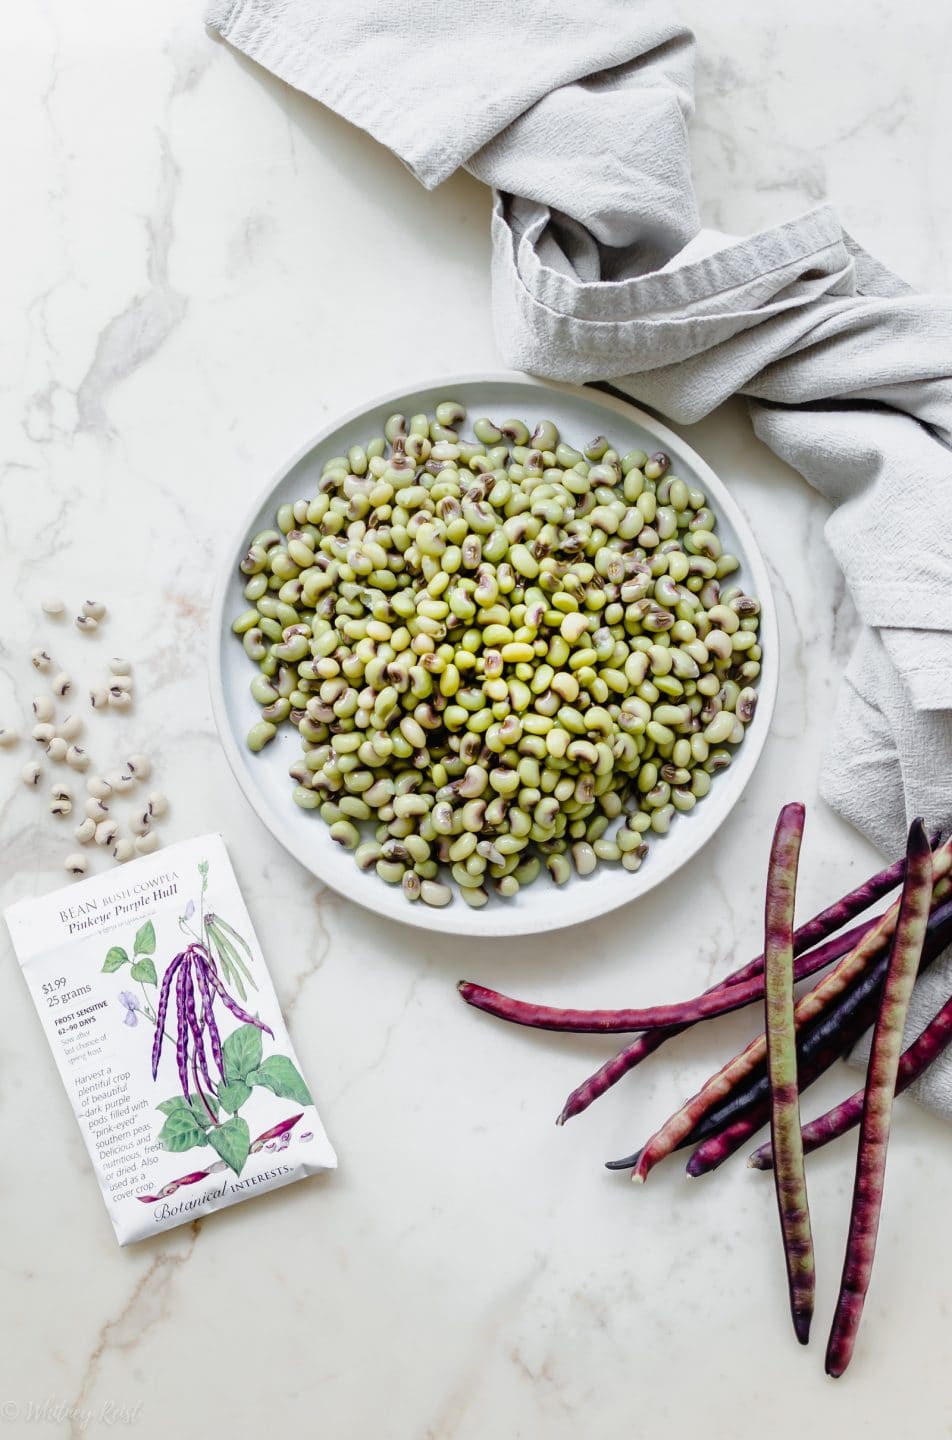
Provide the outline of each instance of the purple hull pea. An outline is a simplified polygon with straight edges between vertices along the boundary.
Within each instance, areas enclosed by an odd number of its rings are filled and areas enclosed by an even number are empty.
[[[230,1012],[243,1022],[254,1026],[274,1038],[274,1034],[271,1028],[261,1020],[251,1015],[240,1007],[232,998],[225,989],[219,977],[211,970],[206,967],[206,975],[209,982]]]
[[[176,985],[176,1002],[178,1014],[178,1023],[176,1043],[176,1058],[179,1078],[185,1099],[190,1099],[190,1092],[188,1076],[188,1025],[186,999],[186,987],[189,974],[188,964],[183,964],[179,970]]]
[[[196,1088],[202,1103],[211,1120],[215,1121],[215,1115],[205,1095],[213,1093],[213,1087],[206,1060],[203,1031],[198,1020],[192,974],[190,970],[185,970],[186,979],[185,986],[185,1004],[187,1020],[194,1041],[193,1074],[196,1068],[200,1071],[205,1084],[205,1092],[201,1090],[196,1073]]]
[[[185,951],[173,958],[164,975],[157,1008],[156,1027],[152,1056],[152,1079],[156,1079],[161,1055],[165,1024],[172,981],[176,973],[185,962]]]
[[[861,885],[799,927],[794,934],[794,953],[800,956],[868,908],[902,881],[905,871],[905,857],[871,877]],[[571,1093],[556,1123],[563,1123],[581,1112],[651,1054],[688,1026],[678,1025],[641,1034]],[[725,986],[744,983],[762,972],[764,959],[762,954],[712,987],[715,991]],[[831,948],[827,964],[846,952]],[[933,849],[939,842],[937,832],[930,840]]]
[[[208,1032],[213,1058],[222,1079],[224,1079],[224,1063],[220,1036],[213,1011],[213,1000],[207,977],[207,963],[204,957],[200,957],[195,967],[195,973],[202,1000],[203,1014],[203,1022]]]

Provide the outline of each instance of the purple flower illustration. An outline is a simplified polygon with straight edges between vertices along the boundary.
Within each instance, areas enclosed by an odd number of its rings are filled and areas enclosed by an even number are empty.
[[[137,1024],[138,1017],[137,1012],[142,1008],[139,999],[131,992],[124,990],[119,992],[119,1000],[125,1010],[124,1021],[126,1025],[133,1026]]]

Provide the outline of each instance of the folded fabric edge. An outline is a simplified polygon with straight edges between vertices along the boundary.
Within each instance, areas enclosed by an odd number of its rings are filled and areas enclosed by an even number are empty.
[[[454,154],[431,139],[425,152],[419,152],[409,129],[404,128],[382,101],[379,111],[365,92],[351,89],[330,67],[317,64],[313,55],[308,57],[311,66],[305,86],[293,63],[293,56],[283,49],[274,33],[255,23],[248,0],[208,0],[205,12],[206,27],[262,68],[292,88],[334,111],[394,154],[427,190],[434,189],[458,169],[467,156]]]
[[[735,291],[742,293],[771,275],[800,267],[832,251],[828,269],[838,273],[852,264],[836,210],[832,205],[821,205],[781,223],[741,237],[730,237],[724,246],[707,254],[692,251],[690,242],[683,263],[677,255],[659,269],[613,281],[580,281],[555,270],[541,259],[528,231],[519,234],[505,213],[505,198],[496,192],[493,219],[497,239],[502,243],[504,231],[516,245],[512,264],[528,300],[576,323],[597,326],[622,326],[637,318],[652,319],[697,301],[700,293],[706,300]],[[613,312],[611,316],[587,313],[590,298]],[[636,296],[638,302],[619,316],[618,305]],[[540,206],[534,229],[545,223],[545,208]]]
[[[208,0],[204,14],[204,22],[207,28],[214,29],[223,35],[229,24],[234,10],[240,5],[240,0]]]

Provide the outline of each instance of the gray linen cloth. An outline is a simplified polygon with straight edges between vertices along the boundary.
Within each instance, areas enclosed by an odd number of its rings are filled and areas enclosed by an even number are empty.
[[[687,125],[693,106],[694,38],[665,4],[641,0],[287,0],[213,0],[206,20],[224,39],[290,84],[324,103],[392,149],[426,187],[434,187],[462,165],[493,188],[493,305],[498,342],[511,365],[544,376],[579,382],[605,380],[681,423],[697,421],[733,393],[747,396],[755,433],[835,506],[825,530],[864,626],[842,684],[821,783],[827,801],[891,855],[901,851],[908,819],[917,813],[947,833],[952,816],[952,298],[913,293],[845,234],[830,206],[744,239],[701,229],[691,180]],[[909,1033],[920,1030],[952,983],[952,965],[918,989]],[[935,1068],[920,1098],[952,1112],[952,1060]]]

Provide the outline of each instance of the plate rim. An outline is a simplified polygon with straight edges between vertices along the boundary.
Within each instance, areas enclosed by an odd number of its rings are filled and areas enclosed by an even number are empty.
[[[322,884],[371,913],[414,928],[445,934],[496,939],[545,933],[587,923],[637,901],[679,873],[715,837],[735,807],[759,764],[774,715],[780,674],[779,627],[768,567],[752,526],[719,474],[689,443],[639,404],[593,386],[542,378],[519,371],[502,369],[412,379],[336,413],[278,467],[241,515],[240,525],[230,530],[213,591],[208,620],[208,678],[213,719],[231,774],[255,815],[291,858]],[[421,391],[443,389],[450,394],[455,386],[509,383],[565,392],[638,424],[656,436],[661,444],[683,452],[704,484],[711,482],[727,501],[725,511],[740,540],[761,607],[761,632],[775,661],[760,678],[755,726],[745,741],[748,773],[726,801],[719,823],[683,855],[674,866],[645,878],[636,895],[601,896],[597,903],[552,909],[551,914],[500,910],[511,922],[505,927],[486,928],[486,912],[455,904],[437,909],[407,903],[392,887],[380,885],[380,905],[362,895],[345,891],[294,851],[286,834],[259,803],[255,786],[246,775],[226,703],[221,662],[221,648],[227,592],[234,575],[235,556],[240,554],[253,521],[290,472],[331,434],[375,409],[396,405],[404,397]],[[386,902],[398,897],[399,905]]]

